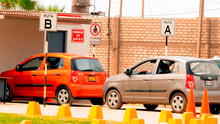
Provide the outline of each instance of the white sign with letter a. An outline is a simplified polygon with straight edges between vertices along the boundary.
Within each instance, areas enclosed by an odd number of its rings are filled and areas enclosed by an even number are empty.
[[[166,35],[167,36],[176,34],[175,33],[175,21],[173,20],[161,20],[161,35]]]
[[[57,31],[57,14],[55,13],[41,13],[40,18],[40,31]]]

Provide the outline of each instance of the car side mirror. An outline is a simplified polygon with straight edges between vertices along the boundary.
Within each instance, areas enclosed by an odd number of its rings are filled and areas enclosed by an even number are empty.
[[[22,71],[22,65],[16,65],[16,71]]]
[[[129,76],[131,76],[131,70],[130,69],[126,69],[124,73]]]

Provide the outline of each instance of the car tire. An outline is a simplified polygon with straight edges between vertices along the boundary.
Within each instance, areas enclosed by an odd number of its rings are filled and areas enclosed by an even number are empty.
[[[121,96],[119,92],[117,90],[113,89],[114,90],[111,90],[107,93],[106,100],[108,107],[112,109],[120,109],[122,106],[123,105]]]
[[[13,94],[11,89],[9,85],[6,85],[5,99],[1,98],[1,101],[7,102],[11,102],[13,98]]]
[[[43,100],[45,99],[37,97],[36,97],[34,98],[32,99],[40,104],[43,104]]]
[[[67,104],[67,103],[71,104],[73,100],[72,95],[70,91],[67,87],[63,86],[62,86],[58,88],[56,92],[56,99],[58,104]]]
[[[149,104],[143,104],[144,107],[149,111],[154,111],[158,106],[159,105]]]
[[[170,102],[171,106],[172,109],[174,113],[182,113],[186,110],[187,100],[184,94],[182,93],[175,93],[172,97]]]
[[[91,98],[90,100],[91,104],[96,105],[104,105],[104,102],[102,98]]]
[[[210,107],[210,113],[213,114],[219,114],[220,110],[220,105],[215,104],[211,104]]]

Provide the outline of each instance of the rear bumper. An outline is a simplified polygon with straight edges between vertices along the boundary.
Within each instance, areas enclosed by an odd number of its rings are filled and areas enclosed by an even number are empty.
[[[210,104],[220,104],[220,91],[208,91],[208,100]],[[196,104],[201,104],[202,103],[203,95],[204,91],[199,91],[195,90],[194,93],[195,100]]]

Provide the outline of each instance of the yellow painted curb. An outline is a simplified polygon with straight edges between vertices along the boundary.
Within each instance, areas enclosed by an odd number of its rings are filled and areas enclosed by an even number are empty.
[[[102,106],[94,105],[93,105],[90,110],[88,117],[88,119],[103,119],[103,115]]]
[[[171,111],[162,110],[160,113],[159,123],[162,122],[168,122],[168,120],[173,118],[172,113]]]
[[[180,119],[172,119],[172,118],[168,120],[168,124],[182,124],[182,120]]]
[[[41,112],[39,103],[34,101],[30,101],[28,105],[28,107],[26,113],[26,114],[31,115],[41,115]]]
[[[24,120],[19,124],[31,124],[33,123],[29,120]]]
[[[201,118],[204,122],[204,124],[209,124],[208,121],[208,117],[212,117],[214,115],[210,114],[203,114],[202,113]]]
[[[189,124],[203,124],[203,120],[201,119],[194,118],[190,119],[190,120]]]
[[[70,105],[68,104],[64,104],[60,106],[57,114],[57,117],[62,117],[60,118],[67,117],[72,117],[72,115],[70,109]]]
[[[106,124],[108,122],[105,120],[97,119],[93,119],[91,124]]]
[[[124,115],[123,122],[125,122],[130,123],[133,118],[138,118],[137,113],[135,108],[126,108],[125,114]]]
[[[134,118],[131,120],[131,124],[145,124],[145,123],[144,119],[140,119]]]
[[[190,120],[190,119],[194,118],[194,114],[191,112],[185,112],[184,114],[183,112],[182,119],[182,123],[185,124],[189,124]]]
[[[207,123],[205,124],[218,124],[218,119],[214,117],[210,116],[209,116],[207,120]]]

